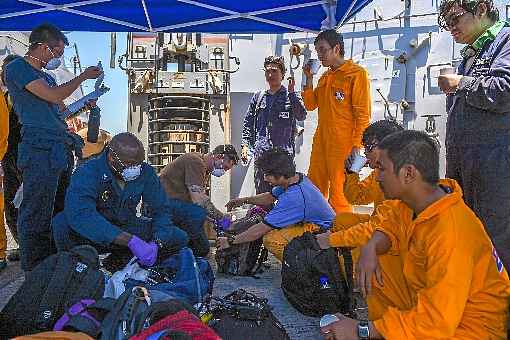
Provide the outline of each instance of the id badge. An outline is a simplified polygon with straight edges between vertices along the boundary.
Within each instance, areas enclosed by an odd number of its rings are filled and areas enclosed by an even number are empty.
[[[288,119],[290,117],[290,113],[287,111],[283,111],[279,113],[279,118],[286,119]]]

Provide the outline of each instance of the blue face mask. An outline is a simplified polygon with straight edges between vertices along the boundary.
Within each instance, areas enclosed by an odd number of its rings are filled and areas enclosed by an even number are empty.
[[[49,47],[47,47],[53,58],[48,61],[44,67],[47,70],[55,70],[61,65],[61,61],[59,57],[56,57],[51,48]]]
[[[211,172],[211,176],[212,175],[216,177],[220,177],[223,176],[226,172],[223,168],[219,169],[221,168],[216,168]]]
[[[122,172],[122,176],[123,180],[127,182],[132,181],[136,179],[140,176],[141,172],[142,166],[141,164],[137,165],[136,165],[125,168]]]

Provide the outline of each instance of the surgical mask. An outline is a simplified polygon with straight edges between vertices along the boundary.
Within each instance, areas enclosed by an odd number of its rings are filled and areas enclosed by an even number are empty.
[[[122,176],[123,180],[127,182],[132,181],[136,179],[140,176],[141,172],[142,165],[140,164],[138,165],[136,165],[125,168],[122,172]]]
[[[48,61],[44,68],[47,70],[55,70],[61,65],[61,61],[60,58],[53,58]]]
[[[216,168],[212,170],[211,175],[216,176],[214,177],[219,177],[223,176],[226,172],[225,169],[221,168]]]
[[[54,70],[58,68],[61,64],[61,62],[60,58],[55,57],[54,53],[53,52],[50,47],[47,46],[48,50],[49,50],[53,57],[53,58],[49,60],[45,66],[45,69],[48,70]]]

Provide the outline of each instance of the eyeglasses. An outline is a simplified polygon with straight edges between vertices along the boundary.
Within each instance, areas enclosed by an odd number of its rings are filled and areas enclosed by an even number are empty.
[[[461,17],[470,12],[465,11],[463,12],[451,15],[449,17],[445,17],[444,20],[443,24],[441,25],[443,29],[448,30],[449,30],[454,27],[459,23]]]
[[[365,150],[365,152],[371,152],[376,146],[377,148],[378,143],[374,142],[369,144],[364,144],[363,146]]]
[[[109,152],[111,152],[113,156],[114,157],[116,162],[117,162],[121,165],[122,169],[122,170],[128,168],[132,166],[136,166],[142,163],[130,164],[132,165],[126,165],[120,158],[113,149],[109,148]],[[114,168],[116,167],[112,165],[113,169],[119,172],[118,169]],[[120,172],[122,172],[121,170]]]

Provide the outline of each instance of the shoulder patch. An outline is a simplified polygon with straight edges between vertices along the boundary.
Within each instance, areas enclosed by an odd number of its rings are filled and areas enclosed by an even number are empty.
[[[499,257],[495,248],[493,246],[493,250],[492,254],[495,260],[497,269],[499,273],[502,273],[504,268],[502,260]]]

